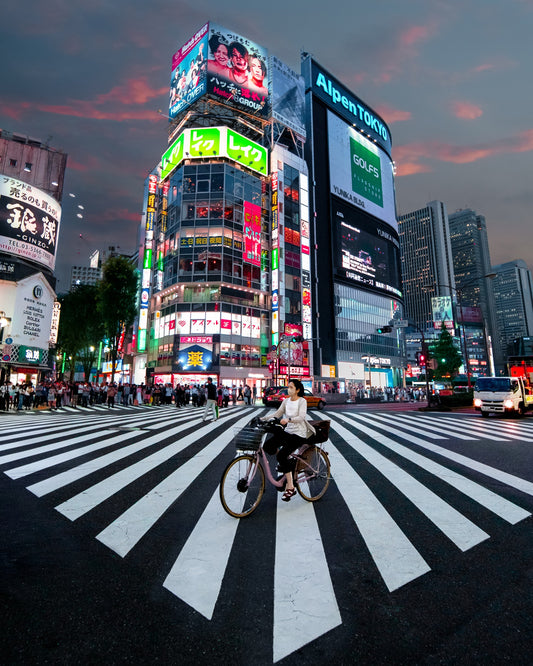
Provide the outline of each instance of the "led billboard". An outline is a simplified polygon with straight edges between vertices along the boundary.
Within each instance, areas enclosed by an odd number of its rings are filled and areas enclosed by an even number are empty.
[[[245,200],[243,205],[244,211],[244,239],[245,249],[242,260],[256,266],[261,266],[261,207]]]
[[[206,23],[173,57],[170,89],[169,120],[173,120],[206,93],[217,100],[253,115],[267,117],[270,113],[270,84],[268,56],[267,50],[246,38],[214,23]]]
[[[61,208],[57,201],[43,191],[34,186],[11,177],[0,175],[0,251],[21,257],[45,266],[50,270],[54,270],[61,215]]]
[[[263,175],[267,175],[267,149],[257,143],[226,127],[212,127],[208,128],[185,129],[161,157],[161,180],[166,179],[184,158],[190,159],[210,157],[226,157],[238,163]]]
[[[186,44],[173,55],[169,107],[169,119],[173,119],[205,93],[206,89],[207,62],[206,57],[208,41],[209,24],[205,24]]]
[[[399,242],[396,234],[383,224],[336,198],[332,196],[332,216],[336,241],[335,262],[337,275],[359,286],[377,289],[401,297],[401,279]]]
[[[372,141],[368,139],[329,110],[327,111],[330,177],[330,190],[332,194],[384,221],[397,231],[397,225],[392,164],[387,154]]]
[[[209,23],[209,58],[207,64],[207,89],[209,94],[216,98],[251,114],[265,117],[269,115],[270,107],[269,76],[267,64],[269,59],[267,50],[244,37],[213,23]]]

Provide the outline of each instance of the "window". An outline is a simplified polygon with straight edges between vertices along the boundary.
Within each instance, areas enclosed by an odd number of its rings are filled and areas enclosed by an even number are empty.
[[[31,172],[32,168],[32,163],[26,162],[25,164],[24,171],[29,172]]]
[[[16,167],[17,165],[17,160],[11,158],[10,161],[10,166],[12,167]]]

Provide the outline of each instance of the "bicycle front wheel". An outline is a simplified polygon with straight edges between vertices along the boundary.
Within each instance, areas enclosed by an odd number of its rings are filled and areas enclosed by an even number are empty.
[[[245,455],[239,456],[232,460],[223,473],[220,485],[220,497],[223,508],[233,517],[240,518],[250,515],[258,506],[264,493],[265,485],[265,476],[263,468],[253,455]]]
[[[330,464],[328,456],[323,450],[318,447],[314,447],[314,449],[307,451],[304,455],[304,460],[298,460],[295,473],[296,488],[301,497],[307,501],[317,501],[323,496],[329,486],[330,478]]]

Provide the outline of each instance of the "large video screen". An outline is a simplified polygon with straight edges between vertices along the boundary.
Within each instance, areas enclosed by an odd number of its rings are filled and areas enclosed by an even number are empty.
[[[169,119],[173,119],[193,103],[206,92],[207,59],[209,24],[205,24],[182,48],[173,55],[169,107]]]
[[[242,36],[213,23],[209,23],[209,56],[207,64],[207,89],[209,94],[250,114],[265,117],[270,114],[270,100],[268,62],[268,51],[262,47]]]
[[[335,261],[337,275],[359,286],[372,288],[402,297],[399,241],[397,235],[388,226],[377,221],[337,198],[332,196],[332,218],[336,235],[336,252]]]
[[[368,139],[337,116],[328,110],[328,139],[330,174],[330,187],[331,193],[385,222],[396,230],[398,228],[396,216],[392,163],[387,154],[372,141]]]

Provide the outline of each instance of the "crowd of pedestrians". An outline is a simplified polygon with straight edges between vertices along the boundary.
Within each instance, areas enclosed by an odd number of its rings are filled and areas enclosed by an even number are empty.
[[[17,384],[6,382],[0,386],[0,411],[14,410],[19,411],[46,407],[56,411],[64,407],[87,407],[95,405],[105,405],[109,408],[113,408],[117,405],[130,406],[135,405],[151,405],[155,406],[175,404],[178,408],[191,404],[195,407],[205,406],[207,399],[207,384],[178,384],[174,388],[171,383],[164,384],[160,383],[153,385],[108,382],[101,384],[89,382],[44,381],[34,385],[30,382]],[[220,385],[216,386],[214,399],[218,407],[228,407],[230,400],[235,404],[240,401],[250,404],[256,397],[256,390],[246,385],[242,387]]]
[[[349,384],[348,389],[351,402],[358,402],[366,400],[374,400],[385,402],[416,402],[426,400],[426,390],[422,387],[374,387],[376,386],[366,387],[362,384]]]

